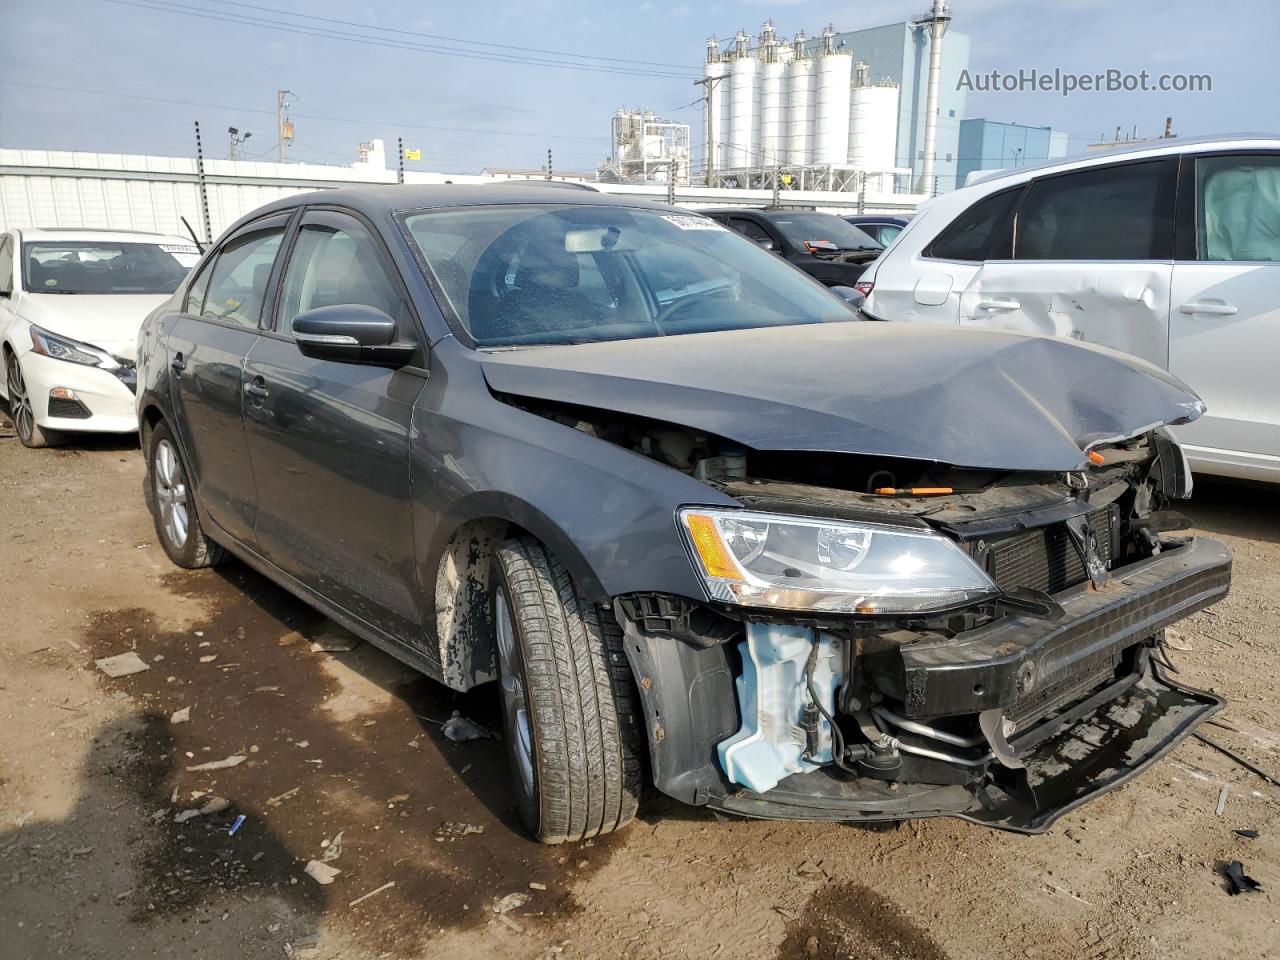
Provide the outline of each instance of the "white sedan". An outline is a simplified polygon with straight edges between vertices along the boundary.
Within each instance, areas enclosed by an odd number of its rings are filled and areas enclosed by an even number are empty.
[[[5,367],[0,392],[5,397],[19,440],[28,447],[43,447],[55,442],[63,431],[130,433],[138,429],[134,402],[136,338],[140,325],[153,308],[166,301],[200,256],[192,241],[172,236],[124,231],[94,231],[75,229],[13,229],[0,234],[0,349]]]

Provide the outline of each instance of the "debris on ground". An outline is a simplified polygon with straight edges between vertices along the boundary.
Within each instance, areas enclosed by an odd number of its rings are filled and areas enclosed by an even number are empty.
[[[233,836],[243,824],[246,820],[246,815],[240,814],[235,819],[228,831],[228,834]]]
[[[201,808],[188,809],[175,814],[173,822],[182,823],[199,816],[206,816],[226,811],[230,806],[230,801],[220,797],[211,797]]]
[[[475,825],[466,823],[446,821],[436,828],[436,842],[453,841],[472,834],[484,834],[484,825]]]
[[[188,772],[213,771],[232,768],[237,766],[245,761],[248,757],[241,755],[234,755],[221,760],[208,762],[187,767]]]
[[[1222,786],[1215,809],[1215,814],[1220,817],[1223,815],[1228,795],[1228,787]]]
[[[529,889],[536,891],[546,891],[547,888],[546,884],[534,881],[528,883]]]
[[[1260,837],[1260,832],[1254,829],[1237,829],[1233,831],[1237,836],[1248,839],[1255,839]]]
[[[190,721],[191,706],[188,706],[173,712],[170,717],[170,724],[178,724]]]
[[[295,786],[281,794],[271,798],[266,801],[268,806],[275,806],[293,797],[300,791],[300,787]]]
[[[204,655],[199,658],[199,663],[206,664],[214,662],[217,658],[217,654],[213,654],[209,655]]]
[[[458,711],[454,711],[450,719],[443,724],[442,730],[445,737],[454,742],[463,742],[488,738],[495,738],[493,733],[483,726],[461,715]]]
[[[1182,652],[1190,652],[1194,650],[1193,645],[1186,639],[1185,635],[1178,631],[1171,628],[1166,628],[1165,631],[1164,641],[1165,645],[1174,650]]]
[[[303,871],[320,885],[330,885],[341,871],[341,870],[317,860],[309,860]]]
[[[350,652],[356,649],[362,642],[359,638],[335,625],[330,625],[325,630],[314,638],[309,646],[312,653],[322,652],[329,653]]]
[[[1262,892],[1262,886],[1256,880],[1244,873],[1242,861],[1234,860],[1224,866],[1222,871],[1228,882],[1228,894],[1234,896],[1242,893],[1253,892]]]
[[[321,858],[321,862],[328,863],[338,859],[341,855],[343,847],[343,832],[339,832],[332,840],[326,844],[321,845],[325,847],[325,851]]]
[[[349,902],[349,907],[353,907],[370,898],[395,886],[395,881],[390,881]]]
[[[149,666],[134,650],[129,652],[95,660],[96,666],[107,676],[114,679],[129,676],[149,670]]]
[[[309,934],[286,943],[284,949],[287,956],[292,956],[294,952],[315,950],[319,946],[320,934],[317,932]]]
[[[1192,736],[1209,746],[1217,750],[1251,772],[1275,786],[1280,786],[1280,779],[1272,775],[1242,756],[1200,732],[1195,732]]]
[[[492,909],[495,914],[504,914],[524,906],[529,902],[531,898],[530,894],[522,892],[514,892],[494,901]]]

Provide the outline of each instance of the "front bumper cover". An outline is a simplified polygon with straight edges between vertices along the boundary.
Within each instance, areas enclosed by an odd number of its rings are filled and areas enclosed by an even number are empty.
[[[1038,834],[1071,809],[1127,781],[1165,754],[1224,704],[1217,696],[1174,682],[1142,652],[1130,674],[1098,684],[1099,668],[1118,662],[1121,654],[1178,620],[1221,599],[1229,589],[1231,558],[1224,544],[1204,537],[1167,546],[1160,555],[1123,568],[1105,589],[1077,588],[1057,596],[1067,615],[1055,623],[1015,615],[950,639],[928,639],[893,650],[900,666],[892,671],[883,662],[876,672],[877,685],[898,680],[906,707],[919,718],[1003,709],[1009,717],[1022,717],[1008,741],[1026,770],[994,769],[995,776],[978,787],[853,779],[829,767],[788,777],[767,793],[757,794],[728,782],[716,762],[715,745],[738,727],[732,672],[723,645],[699,649],[668,637],[647,636],[626,621],[627,647],[649,723],[652,766],[657,788],[681,800],[749,817],[845,821],[868,821],[951,815],[1003,829]],[[1081,690],[1081,677],[1094,679]]]

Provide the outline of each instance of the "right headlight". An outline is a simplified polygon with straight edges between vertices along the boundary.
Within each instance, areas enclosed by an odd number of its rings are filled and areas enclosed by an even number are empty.
[[[679,522],[713,599],[728,603],[815,612],[880,614],[906,614],[942,610],[991,596],[999,591],[991,579],[953,540],[927,531],[883,525],[732,510],[681,508]]]

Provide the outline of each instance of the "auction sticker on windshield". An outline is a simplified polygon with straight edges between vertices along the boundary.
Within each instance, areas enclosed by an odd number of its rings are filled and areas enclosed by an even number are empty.
[[[717,230],[726,229],[714,221],[704,217],[688,215],[677,215],[662,215],[662,219],[667,221],[683,230]]]

